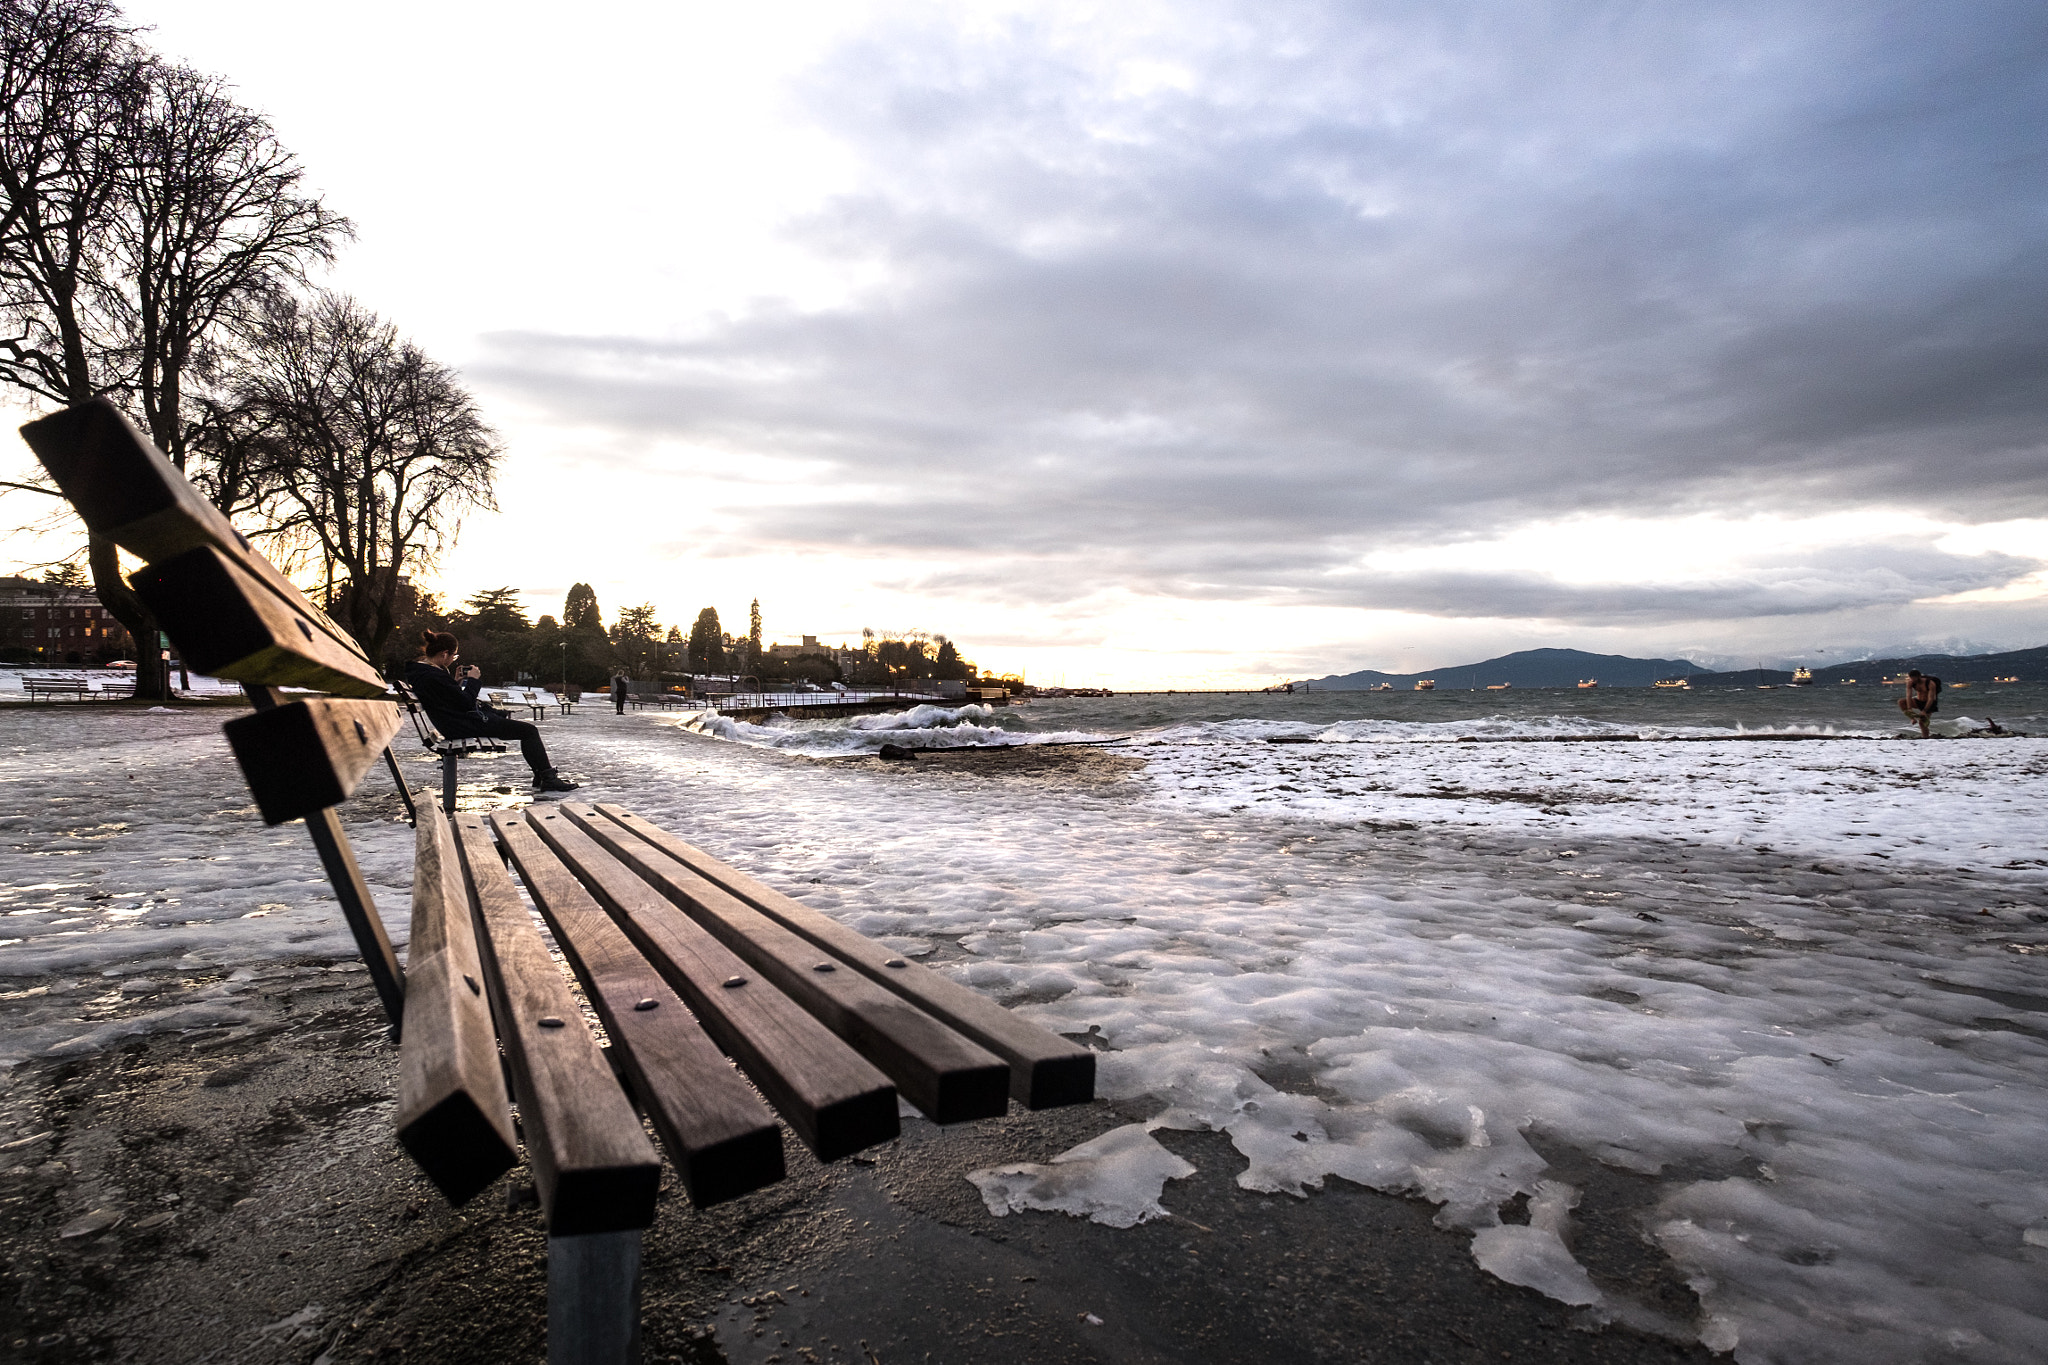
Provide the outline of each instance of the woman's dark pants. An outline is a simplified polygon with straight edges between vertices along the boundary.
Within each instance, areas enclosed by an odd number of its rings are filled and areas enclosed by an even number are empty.
[[[440,726],[442,733],[451,737],[489,737],[518,741],[522,754],[537,778],[554,771],[536,725],[500,715],[486,723],[465,719],[458,724],[452,723]]]

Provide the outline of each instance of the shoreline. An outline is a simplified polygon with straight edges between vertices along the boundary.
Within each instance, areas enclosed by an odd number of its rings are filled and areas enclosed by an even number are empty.
[[[965,1173],[979,1167],[1048,1159],[1098,1133],[1146,1117],[1157,1102],[1096,1103],[948,1128],[907,1117],[902,1138],[824,1168],[789,1138],[790,1176],[779,1185],[710,1210],[691,1210],[666,1171],[658,1221],[647,1237],[643,1322],[648,1362],[866,1361],[1121,1362],[1411,1361],[1511,1354],[1519,1362],[1709,1361],[1709,1352],[1614,1324],[1491,1277],[1472,1261],[1467,1237],[1431,1226],[1432,1206],[1336,1180],[1303,1198],[1247,1193],[1230,1182],[1241,1160],[1224,1134],[1161,1130],[1161,1145],[1194,1161],[1198,1175],[1165,1187],[1166,1218],[1118,1230],[1054,1212],[991,1217]],[[251,983],[237,1001],[246,1023],[136,1038],[87,1055],[26,1061],[0,1081],[0,1258],[8,1267],[0,1361],[45,1362],[109,1359],[152,1365],[218,1360],[506,1362],[543,1357],[546,1248],[522,1170],[452,1211],[413,1169],[389,1130],[397,1063],[358,964],[296,962]],[[1663,1256],[1618,1222],[1580,1234],[1593,1272],[1685,1312],[1698,1306]]]

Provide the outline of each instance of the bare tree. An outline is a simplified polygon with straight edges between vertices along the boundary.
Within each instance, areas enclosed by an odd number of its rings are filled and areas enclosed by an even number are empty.
[[[121,182],[141,99],[143,58],[115,9],[101,0],[0,0],[0,245],[0,380],[36,398],[69,405],[125,387],[122,316],[111,281],[111,236]],[[168,677],[159,656],[157,624],[122,578],[115,545],[90,534],[87,549],[95,593],[137,642],[136,696],[168,697]]]
[[[333,598],[338,617],[368,651],[381,651],[393,632],[402,578],[429,567],[458,534],[462,514],[471,509],[495,510],[492,488],[501,446],[455,374],[400,337],[395,328],[347,296],[323,292],[306,302],[275,298],[262,324],[252,331],[236,391],[240,411],[263,424],[282,473],[280,531],[305,533],[347,588]]]
[[[301,172],[261,118],[233,103],[219,81],[149,55],[106,0],[0,0],[0,381],[40,401],[69,405],[105,394],[139,404],[151,438],[183,469],[194,449],[240,456],[252,447],[195,439],[219,418],[219,406],[187,403],[188,379],[269,294],[301,280],[307,263],[328,258],[348,223],[298,191]],[[117,547],[97,536],[87,537],[94,592],[138,642],[136,696],[167,696],[155,622],[121,577]],[[190,473],[231,511],[269,492],[255,478],[270,467],[242,459]]]
[[[219,79],[179,65],[154,61],[149,67],[145,100],[121,180],[120,242],[136,392],[151,436],[181,470],[187,468],[189,439],[211,414],[187,412],[186,382],[196,368],[222,369],[220,356],[208,352],[260,322],[263,301],[290,285],[303,285],[309,264],[330,260],[338,242],[350,232],[348,221],[299,191],[303,171],[261,117],[232,101]]]

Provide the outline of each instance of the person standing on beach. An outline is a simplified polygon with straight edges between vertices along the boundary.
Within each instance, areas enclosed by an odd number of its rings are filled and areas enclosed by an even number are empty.
[[[615,714],[624,715],[628,694],[628,682],[622,673],[615,673],[611,683],[611,693],[615,708]]]
[[[436,728],[445,736],[517,739],[533,774],[533,787],[544,792],[574,791],[579,784],[562,778],[551,764],[537,727],[478,704],[481,674],[473,664],[455,669],[460,650],[452,633],[423,631],[422,656],[406,666],[405,679]]]
[[[1930,737],[1930,720],[1938,708],[1938,698],[1942,688],[1941,680],[1931,675],[1923,675],[1919,670],[1909,670],[1907,694],[1897,702],[1905,716],[1917,723],[1923,738]]]

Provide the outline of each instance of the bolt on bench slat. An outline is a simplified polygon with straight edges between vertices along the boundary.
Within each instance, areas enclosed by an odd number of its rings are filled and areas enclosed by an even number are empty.
[[[1007,1109],[1010,1069],[1001,1059],[855,971],[840,969],[842,963],[699,876],[653,845],[636,838],[583,804],[565,803],[558,808],[582,830],[893,1079],[906,1098],[937,1123],[1001,1116]]]
[[[781,1133],[773,1115],[621,929],[528,826],[522,813],[498,812],[490,820],[605,1026],[616,1056],[621,1056],[641,1105],[651,1117],[695,1207],[706,1207],[779,1181],[786,1175]]]
[[[659,1159],[508,876],[490,830],[477,815],[463,815],[455,820],[455,834],[475,907],[478,946],[498,1028],[518,1096],[528,1158],[551,1235],[577,1235],[620,1231],[652,1225],[659,1182]]]
[[[1093,1099],[1095,1055],[1011,1013],[993,1000],[913,962],[835,920],[763,884],[615,804],[600,803],[594,809],[696,874],[926,1011],[1010,1064],[1012,1096],[1033,1110],[1082,1103]]]
[[[745,962],[560,815],[548,809],[527,822],[604,907],[697,1016],[704,1028],[735,1061],[819,1158],[828,1162],[897,1136],[900,1130],[895,1089],[888,1079],[787,996],[755,977]]]
[[[436,807],[422,804],[416,834],[415,877],[401,1048],[397,1125],[399,1141],[450,1203],[460,1206],[517,1163],[517,1144],[477,951],[468,896],[448,826]]]

